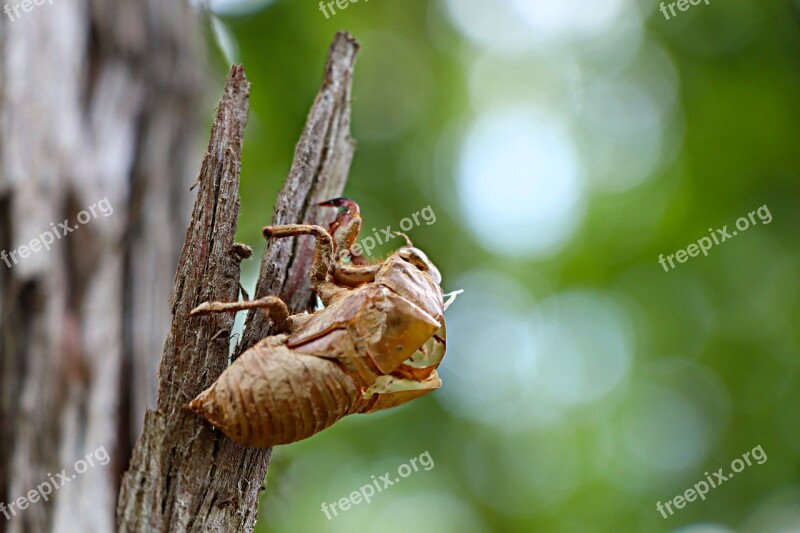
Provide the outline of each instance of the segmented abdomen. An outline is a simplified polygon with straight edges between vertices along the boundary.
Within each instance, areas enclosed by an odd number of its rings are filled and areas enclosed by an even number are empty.
[[[189,404],[190,409],[206,419],[235,441],[248,446],[265,447],[294,442],[308,437],[328,427],[352,411],[354,404],[360,397],[353,380],[334,363],[322,358],[298,353],[286,347],[284,334],[266,339],[249,349],[221,374],[217,381]]]

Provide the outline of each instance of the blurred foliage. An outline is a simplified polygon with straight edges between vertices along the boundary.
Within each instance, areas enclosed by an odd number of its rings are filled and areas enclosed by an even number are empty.
[[[542,0],[362,0],[326,20],[316,3],[282,0],[235,14],[236,1],[214,3],[220,21],[215,24],[252,81],[252,110],[244,152],[240,241],[258,245],[319,82],[327,48],[336,29],[348,29],[362,44],[353,88],[353,134],[358,146],[346,195],[360,202],[366,230],[392,225],[430,204],[437,222],[414,227],[408,234],[444,272],[444,290],[467,289],[448,313],[449,352],[442,369],[444,388],[409,405],[382,414],[350,418],[307,441],[274,450],[258,531],[594,531],[771,532],[800,530],[800,294],[797,284],[800,258],[800,97],[800,5],[796,2],[701,2],[667,21],[654,2],[628,0],[547,2]],[[768,457],[664,520],[655,508],[760,444]],[[330,521],[320,509],[428,450],[436,467],[418,472]],[[666,273],[658,263],[659,254],[669,255],[766,204],[772,217]],[[383,255],[398,245],[396,240],[379,249]],[[252,283],[257,262],[250,261],[248,275]],[[228,66],[219,54],[220,77]]]

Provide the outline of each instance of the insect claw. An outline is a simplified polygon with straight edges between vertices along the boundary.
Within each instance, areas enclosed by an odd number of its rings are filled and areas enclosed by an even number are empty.
[[[341,205],[341,201],[345,199],[343,198],[336,198],[324,201],[318,203],[317,206],[324,207],[337,207]]]
[[[211,306],[209,302],[204,302],[192,310],[189,314],[189,316],[198,316],[208,314],[211,312]]]
[[[355,215],[360,215],[360,210],[358,204],[354,201],[350,199],[342,197],[339,197],[321,202],[316,205],[323,207],[337,207],[344,208],[344,212],[345,211],[352,213]]]

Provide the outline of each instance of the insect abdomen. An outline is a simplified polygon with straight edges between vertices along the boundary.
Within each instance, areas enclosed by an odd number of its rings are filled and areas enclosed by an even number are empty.
[[[352,379],[334,363],[328,360],[295,352],[285,346],[285,336],[269,337],[248,350],[220,375],[218,380],[189,404],[189,408],[210,422],[235,441],[248,446],[265,447],[294,442],[309,437],[331,425],[352,411],[354,403],[360,396]]]

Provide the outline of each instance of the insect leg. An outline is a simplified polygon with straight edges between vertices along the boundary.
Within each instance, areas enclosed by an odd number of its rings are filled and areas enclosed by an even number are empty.
[[[265,309],[271,321],[276,325],[283,324],[289,317],[288,309],[285,303],[277,296],[267,296],[256,300],[233,302],[204,302],[190,312],[190,316],[201,316],[213,313],[232,312],[254,309]]]
[[[266,238],[274,237],[279,238],[306,235],[311,235],[316,237],[316,241],[315,254],[311,269],[311,274],[312,282],[317,283],[325,281],[328,274],[332,274],[334,266],[333,249],[333,240],[329,233],[323,228],[317,225],[298,224],[296,225],[270,226],[264,227],[262,231]]]
[[[299,313],[294,315],[289,316],[284,323],[284,329],[286,333],[292,333],[315,315],[307,313]]]
[[[368,401],[360,406],[359,413],[370,413],[380,410],[388,409],[405,403],[439,388],[441,384],[441,380],[434,369],[427,378],[418,380],[403,378],[390,375],[381,376],[372,387],[362,394]]]
[[[361,229],[361,217],[351,219],[342,225],[336,227],[335,233],[332,233],[335,243],[335,256],[337,264],[343,264],[366,265],[370,262],[361,254],[356,254],[352,249],[355,242]]]
[[[334,281],[338,284],[354,287],[365,283],[369,283],[373,282],[378,271],[381,267],[383,263],[378,263],[370,265],[359,266],[336,263],[334,270]]]
[[[317,204],[322,207],[332,207],[341,209],[339,213],[327,229],[334,239],[337,261],[341,261],[345,259],[352,261],[356,261],[362,258],[351,253],[351,248],[355,242],[360,231],[362,225],[359,206],[356,202],[346,198],[337,198]]]
[[[283,226],[267,226],[263,228],[263,234],[268,238],[273,237],[278,238],[305,235],[310,235],[316,237],[316,248],[310,274],[314,291],[318,294],[325,305],[329,305],[333,300],[347,290],[327,281],[327,276],[334,273],[333,240],[330,234],[321,226],[311,225],[285,225]]]

